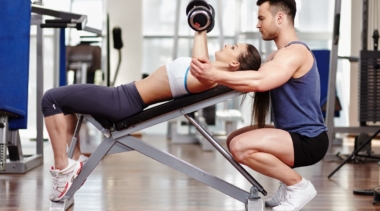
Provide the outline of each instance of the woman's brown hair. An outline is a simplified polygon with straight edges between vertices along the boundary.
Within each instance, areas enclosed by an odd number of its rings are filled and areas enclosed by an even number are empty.
[[[252,120],[255,120],[256,123],[259,129],[265,127],[265,122],[269,109],[270,98],[269,97],[269,91],[265,91],[267,92],[255,92],[254,99],[254,101],[252,111]],[[256,48],[253,45],[247,44],[247,53],[241,54],[238,60],[240,63],[240,70],[256,70],[256,71],[260,68],[261,64],[261,58],[260,54]],[[244,100],[245,96],[243,99]]]

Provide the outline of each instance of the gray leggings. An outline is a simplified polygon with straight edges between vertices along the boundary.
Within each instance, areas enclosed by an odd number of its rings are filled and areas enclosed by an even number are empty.
[[[114,88],[89,84],[79,84],[71,85],[50,89],[44,95],[42,99],[41,106],[44,117],[46,117],[62,113],[67,114],[74,113],[87,114],[105,118],[113,122],[117,122],[142,111],[146,106],[137,90],[134,82],[128,84],[122,85]]]

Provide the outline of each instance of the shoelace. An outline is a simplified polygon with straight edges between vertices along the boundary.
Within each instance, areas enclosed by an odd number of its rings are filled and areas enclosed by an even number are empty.
[[[56,175],[52,178],[53,182],[53,189],[58,190],[58,174]]]
[[[61,188],[64,187],[65,183],[65,182],[60,181],[59,178],[60,180],[59,174],[55,175],[52,179],[53,183],[53,189],[58,190],[56,191],[61,192],[59,189],[61,186]],[[62,184],[63,182],[64,184]]]
[[[288,205],[293,206],[293,204],[289,202],[292,200],[290,200],[293,196],[295,192],[295,190],[288,190],[288,188],[285,192],[285,196],[283,198],[280,202],[280,205],[284,205],[284,206]]]
[[[280,205],[285,206],[295,207],[295,206],[293,203],[292,204],[290,199],[294,196],[294,193],[298,190],[286,190],[285,196],[280,204]]]

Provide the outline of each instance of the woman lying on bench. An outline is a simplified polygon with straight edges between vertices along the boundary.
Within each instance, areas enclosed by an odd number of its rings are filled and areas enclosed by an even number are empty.
[[[106,118],[113,122],[117,122],[135,114],[140,112],[149,105],[159,102],[168,100],[189,94],[202,92],[216,86],[214,82],[198,80],[192,76],[189,70],[191,61],[191,57],[183,57],[175,60],[166,65],[160,67],[147,78],[113,88],[89,84],[79,84],[71,85],[50,89],[44,94],[41,104],[47,130],[49,134],[54,154],[54,167],[51,167],[50,171],[53,178],[53,191],[49,198],[53,201],[59,201],[70,187],[73,180],[77,177],[81,170],[82,166],[88,159],[80,154],[79,144],[76,146],[73,159],[68,158],[66,150],[67,146],[71,141],[77,120],[75,113],[87,114]],[[226,45],[219,51],[215,52],[215,61],[211,64],[218,67],[224,71],[253,70],[259,69],[261,62],[260,54],[254,46],[247,44],[238,44],[234,45]],[[192,58],[208,57],[207,40],[206,31],[195,32]]]

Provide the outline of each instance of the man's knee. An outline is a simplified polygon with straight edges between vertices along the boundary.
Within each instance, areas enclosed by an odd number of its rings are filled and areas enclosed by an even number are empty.
[[[246,150],[243,144],[242,143],[242,139],[238,138],[239,137],[235,137],[231,139],[229,143],[229,148],[232,155],[235,160],[240,163],[243,163],[246,158]]]
[[[230,145],[230,144],[232,140],[235,136],[234,136],[232,132],[227,138],[226,140],[226,144],[229,151],[231,152]]]

